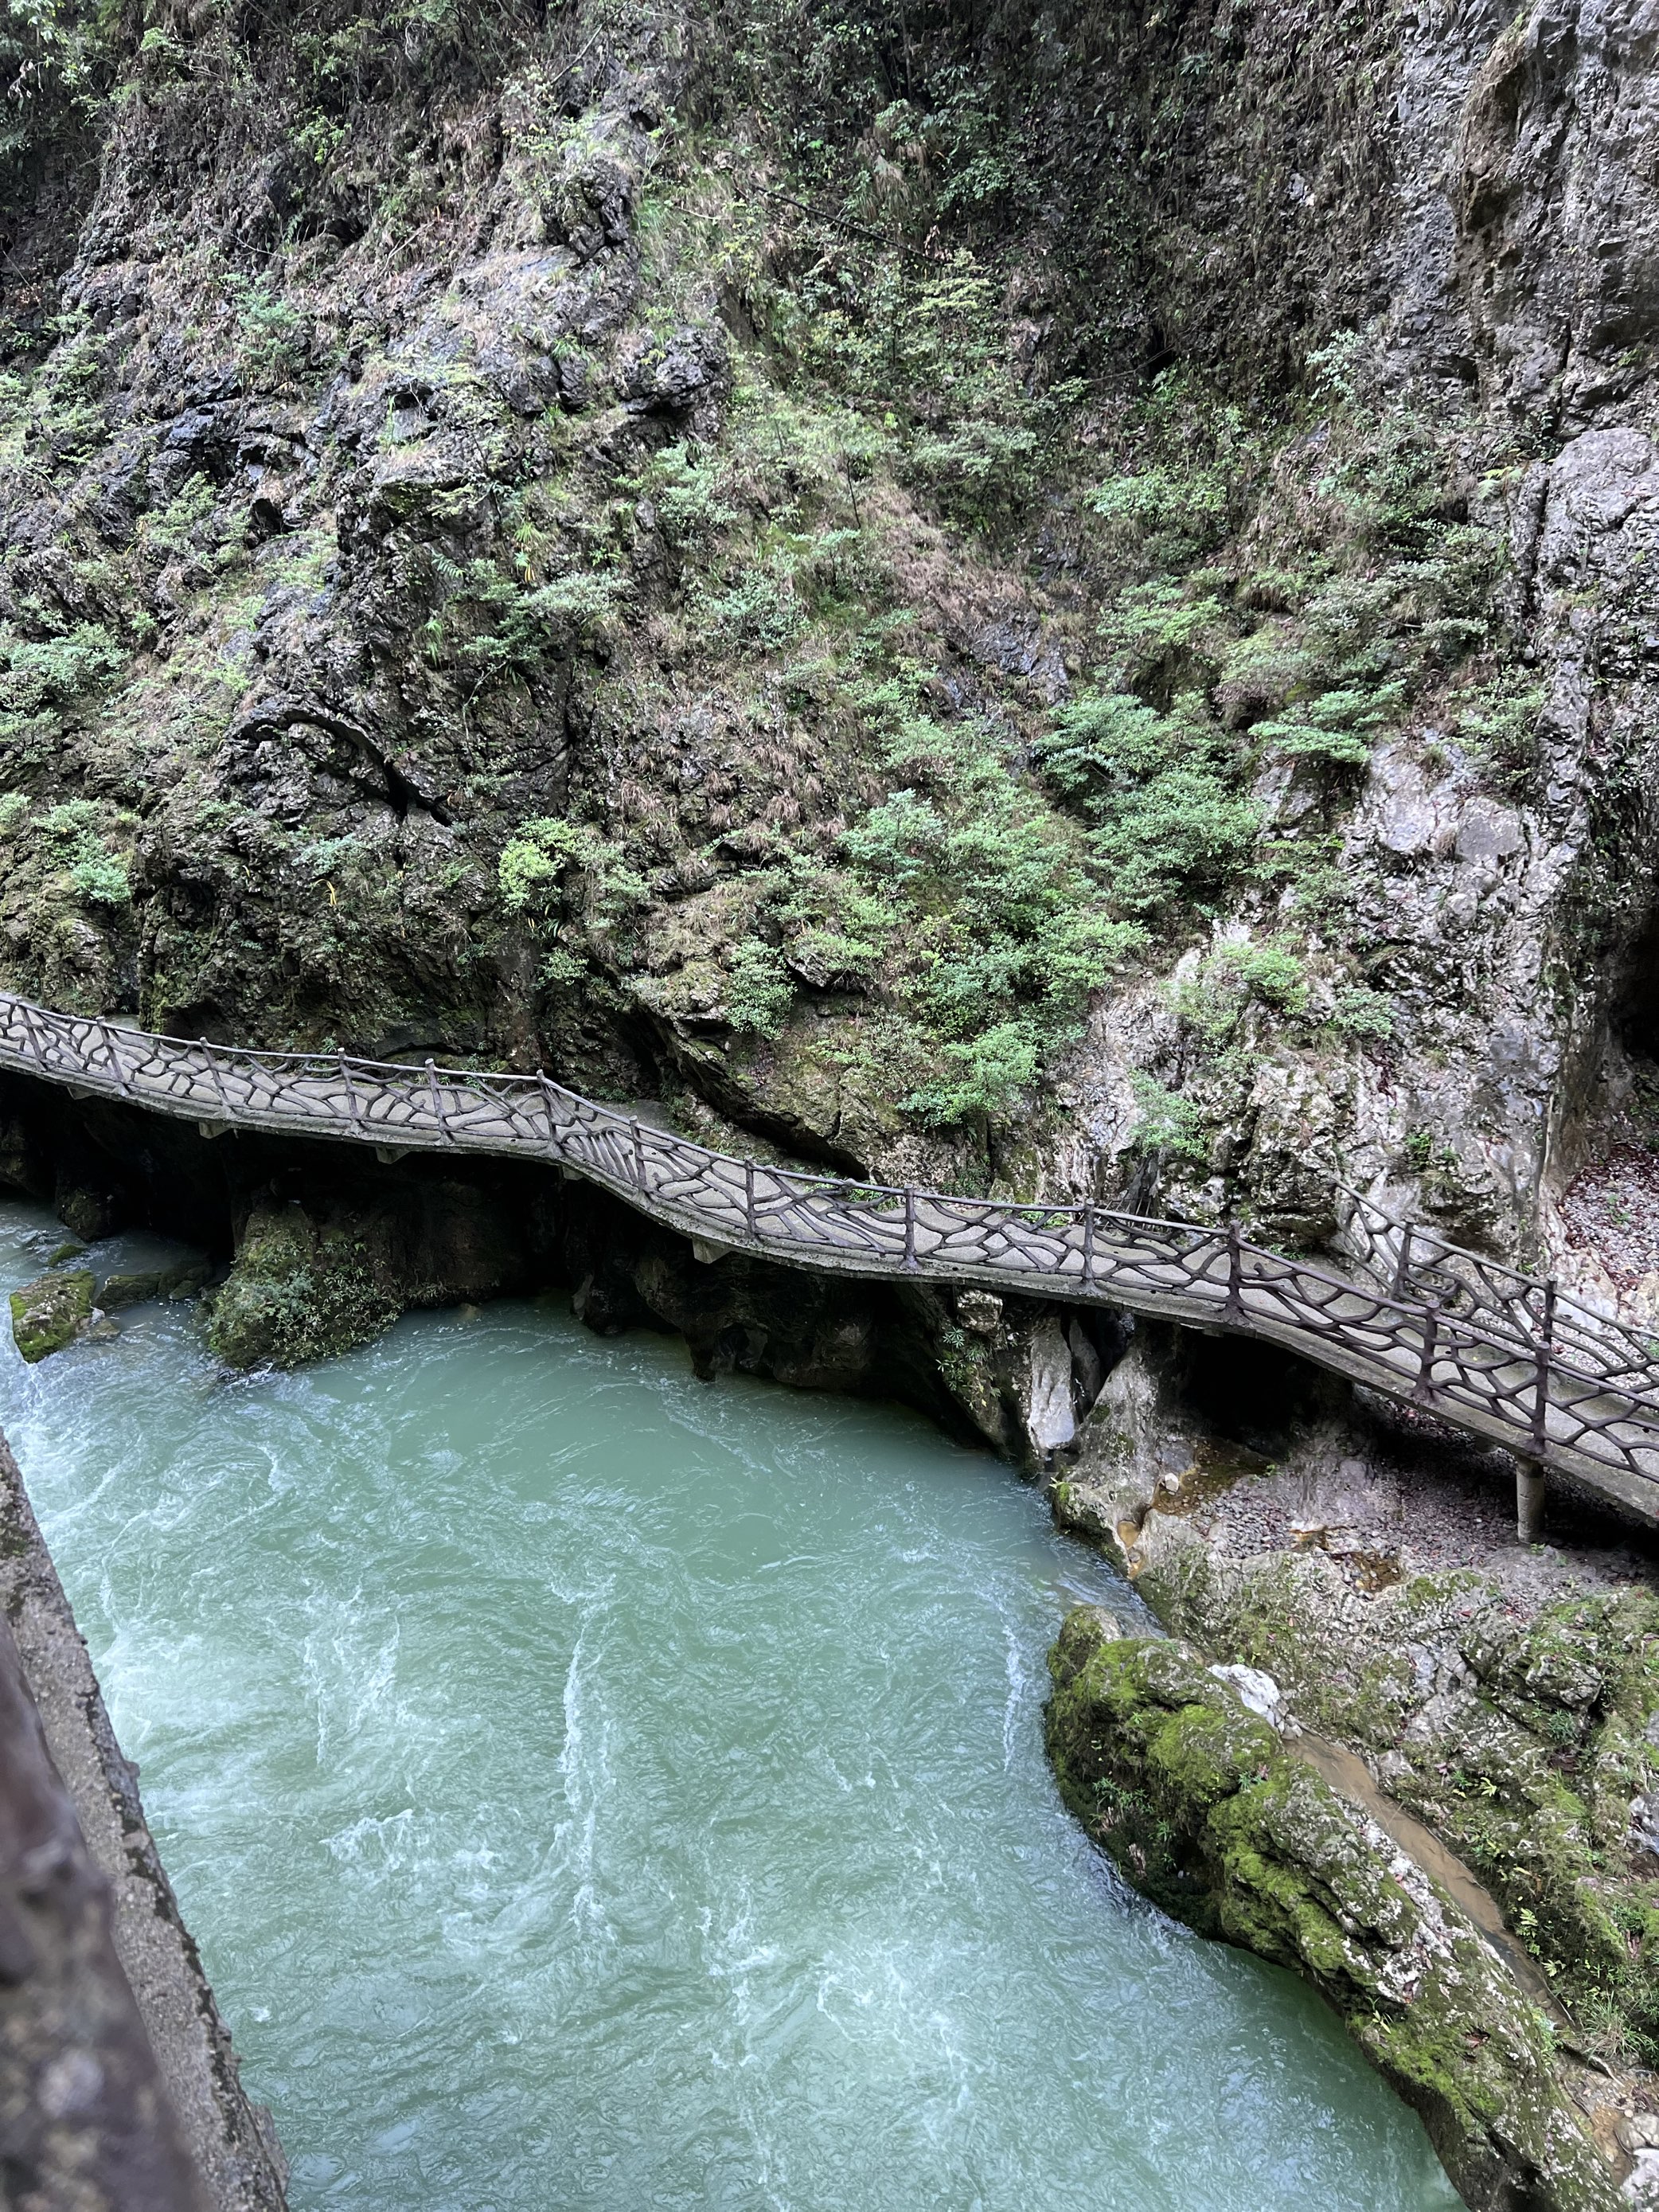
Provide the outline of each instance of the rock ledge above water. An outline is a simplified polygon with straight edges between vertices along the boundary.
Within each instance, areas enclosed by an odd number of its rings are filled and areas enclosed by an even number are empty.
[[[1228,1940],[1301,1974],[1334,2006],[1366,2054],[1420,2116],[1448,2172],[1474,2212],[1612,2212],[1624,2202],[1611,2168],[1589,2140],[1559,2075],[1553,2027],[1449,1898],[1358,1807],[1332,1789],[1183,1644],[1120,1636],[1090,1607],[1072,1613],[1050,1662],[1056,1690],[1047,1717],[1049,1751],[1066,1799],[1138,1890],[1199,1932]]]

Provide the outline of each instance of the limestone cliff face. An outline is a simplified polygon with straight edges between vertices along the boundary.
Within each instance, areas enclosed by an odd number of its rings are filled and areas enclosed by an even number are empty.
[[[181,1031],[534,1062],[613,1094],[665,1097],[689,1127],[896,1176],[1241,1213],[1273,1237],[1322,1242],[1337,1176],[1638,1303],[1650,1255],[1599,1276],[1556,1201],[1595,1148],[1639,1123],[1656,1019],[1646,990],[1653,609],[1651,27],[1640,5],[1255,10],[980,9],[695,11],[502,11],[486,31],[443,10],[179,9],[101,30],[64,2],[15,178],[0,495],[0,962],[11,984]]]
[[[1474,719],[1425,685],[1417,712],[1374,747],[1340,828],[1347,945],[1392,1002],[1395,1033],[1385,1047],[1340,1054],[1289,1048],[1282,1009],[1251,1009],[1244,1026],[1256,1060],[1182,1087],[1212,1093],[1223,1133],[1205,1158],[1214,1206],[1242,1174],[1255,1203],[1317,1213],[1317,1190],[1333,1173],[1443,1222],[1455,1237],[1547,1255],[1593,1293],[1617,1294],[1589,1252],[1571,1249],[1554,1205],[1652,1049],[1649,996],[1654,654],[1659,648],[1652,562],[1658,486],[1652,440],[1651,264],[1659,219],[1646,144],[1655,92],[1648,11],[1614,7],[1398,10],[1376,91],[1391,119],[1373,146],[1376,206],[1354,239],[1383,391],[1407,394],[1459,444],[1468,515],[1504,539],[1502,599],[1524,676],[1534,755],[1523,777],[1496,774]],[[1178,1067],[1191,1040],[1155,984],[1099,1014],[1092,1056],[1097,1126],[1118,1131],[1134,1109],[1121,1072],[1137,1061]],[[1305,781],[1279,779],[1263,793],[1271,813],[1287,827],[1310,805]],[[1231,927],[1261,928],[1247,909]]]

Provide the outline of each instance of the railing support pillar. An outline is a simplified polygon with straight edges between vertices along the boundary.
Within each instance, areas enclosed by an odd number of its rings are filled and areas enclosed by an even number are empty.
[[[907,1187],[904,1194],[904,1242],[903,1267],[908,1273],[917,1270],[915,1205],[915,1195],[914,1188]]]
[[[338,1066],[345,1089],[353,1127],[361,1135],[362,1129],[362,1115],[355,1084],[353,1080],[347,1056],[343,1050],[338,1054]]]
[[[1526,1546],[1539,1541],[1542,1529],[1546,1497],[1545,1476],[1542,1456],[1548,1442],[1549,1379],[1554,1334],[1557,1282],[1553,1277],[1545,1284],[1541,1326],[1535,1349],[1535,1376],[1532,1418],[1532,1440],[1537,1456],[1516,1460],[1516,1520],[1518,1541]]]
[[[744,1161],[744,1197],[746,1232],[751,1239],[757,1237],[755,1178],[755,1169],[752,1158]]]
[[[1516,1461],[1516,1517],[1518,1541],[1526,1546],[1539,1541],[1542,1530],[1546,1498],[1546,1483],[1543,1468],[1537,1462],[1525,1458]]]
[[[98,1028],[106,1060],[124,1096],[131,1096],[131,1085],[124,1066],[115,1049],[110,1026],[106,1022],[100,1021]]]
[[[1401,1231],[1394,1282],[1394,1295],[1396,1301],[1403,1300],[1409,1282],[1411,1247],[1413,1234],[1412,1224],[1407,1224]]]
[[[198,1038],[198,1047],[208,1059],[213,1077],[215,1091],[221,1111],[222,1122],[228,1128],[233,1118],[225,1090],[223,1073],[217,1057],[205,1038]]]
[[[1093,1287],[1095,1277],[1095,1216],[1092,1204],[1085,1207],[1082,1267],[1082,1277],[1084,1287],[1090,1290]]]
[[[1413,1393],[1413,1401],[1420,1403],[1428,1401],[1434,1394],[1433,1373],[1437,1346],[1437,1313],[1435,1308],[1425,1304],[1423,1309],[1422,1327],[1422,1345],[1419,1376]]]
[[[1243,1281],[1241,1241],[1237,1220],[1228,1224],[1227,1243],[1228,1254],[1228,1286],[1223,1311],[1230,1319],[1243,1320],[1244,1310],[1242,1293]]]
[[[448,1124],[438,1083],[434,1062],[428,1057],[425,1063],[431,1106],[441,1135],[446,1143],[453,1145],[455,1140]]]
[[[1555,1278],[1551,1278],[1545,1285],[1542,1323],[1535,1350],[1535,1376],[1532,1425],[1534,1447],[1540,1458],[1547,1442],[1547,1421],[1550,1364],[1553,1348],[1557,1288]]]

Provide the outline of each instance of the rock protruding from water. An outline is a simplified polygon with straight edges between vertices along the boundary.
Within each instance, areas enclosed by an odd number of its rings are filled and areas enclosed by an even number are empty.
[[[231,1275],[214,1300],[209,1338],[215,1352],[234,1368],[246,1369],[265,1364],[290,1368],[371,1341],[397,1318],[400,1303],[376,1278],[364,1239],[331,1224],[320,1228],[299,1205],[256,1206],[246,1225]]]
[[[1557,2073],[1551,2025],[1451,1899],[1361,1808],[1329,1787],[1203,1660],[1182,1643],[1109,1635],[1091,1607],[1070,1615],[1049,1662],[1056,1689],[1047,1717],[1049,1750],[1066,1799],[1139,1891],[1200,1933],[1230,1941],[1303,1975],[1334,2006],[1358,2044],[1424,2121],[1442,2160],[1473,2212],[1525,2204],[1534,2212],[1613,2212],[1623,2202],[1612,2170],[1590,2141]]]
[[[212,1273],[206,1261],[193,1261],[169,1267],[112,1273],[106,1277],[97,1292],[97,1304],[106,1313],[155,1301],[191,1298],[205,1287]]]
[[[88,1269],[48,1272],[9,1296],[13,1336],[23,1360],[34,1364],[73,1341],[88,1322],[94,1310],[94,1275]]]

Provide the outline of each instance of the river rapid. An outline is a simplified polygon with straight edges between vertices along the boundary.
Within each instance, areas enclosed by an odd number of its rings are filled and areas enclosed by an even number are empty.
[[[214,1366],[188,1306],[138,1308],[112,1342],[81,1344],[32,1370],[0,1348],[0,1409],[242,2059],[247,2087],[275,2109],[298,2212],[1447,2212],[1456,2204],[1419,2126],[1297,1983],[1170,1924],[1127,1893],[1060,1807],[1041,1749],[1045,1653],[1066,1607],[1083,1597],[1133,1611],[1126,1587],[1054,1527],[1031,1488],[903,1412],[732,1379],[702,1386],[674,1340],[595,1339],[551,1302],[407,1318],[380,1345],[307,1373],[229,1380]],[[0,1200],[0,1282],[27,1280],[64,1234],[39,1208]],[[99,1261],[142,1264],[151,1244],[118,1239]]]

